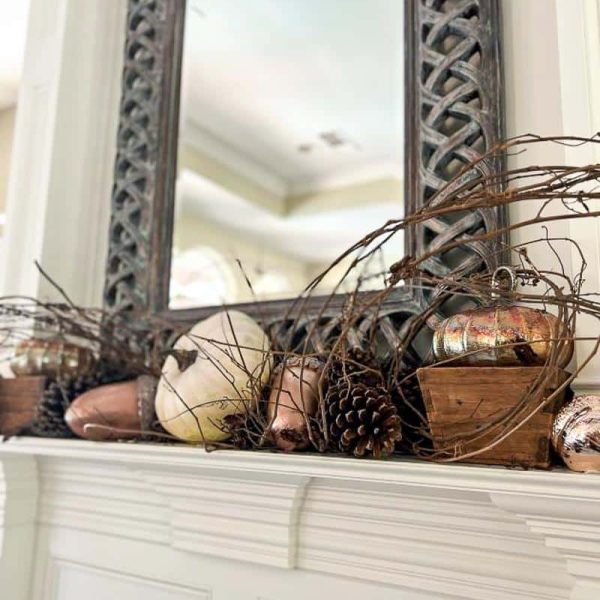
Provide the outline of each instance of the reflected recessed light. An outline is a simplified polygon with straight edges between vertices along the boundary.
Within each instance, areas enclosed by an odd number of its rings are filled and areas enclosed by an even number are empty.
[[[315,150],[319,150],[323,145],[333,150],[349,148],[359,152],[361,149],[360,145],[351,139],[338,132],[338,131],[331,130],[322,132],[317,135],[317,143],[305,143],[299,144],[296,148],[299,153],[310,153]]]
[[[332,149],[345,148],[351,148],[357,151],[362,150],[359,144],[338,131],[330,130],[331,131],[326,131],[319,134],[319,139]]]
[[[341,146],[348,142],[337,132],[333,131],[324,132],[319,134],[319,137],[327,144],[332,147],[336,147]]]

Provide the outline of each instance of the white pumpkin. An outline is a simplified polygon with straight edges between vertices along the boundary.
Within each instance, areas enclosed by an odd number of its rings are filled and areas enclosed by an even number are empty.
[[[167,356],[157,390],[155,403],[156,413],[161,424],[168,432],[180,439],[191,442],[215,442],[227,439],[227,433],[222,430],[222,419],[228,415],[243,413],[256,398],[257,394],[270,377],[269,341],[264,331],[250,316],[238,311],[222,311],[198,323],[175,343],[173,351],[197,351],[197,356],[186,354],[194,361],[181,371],[175,356]]]

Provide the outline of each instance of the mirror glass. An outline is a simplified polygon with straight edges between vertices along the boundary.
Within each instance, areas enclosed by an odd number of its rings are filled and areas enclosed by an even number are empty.
[[[396,0],[187,0],[180,105],[180,123],[170,287],[170,309],[293,298],[329,264],[366,233],[403,214],[404,51],[403,46],[403,2]],[[403,239],[394,238],[360,269],[361,289],[380,289],[385,268],[403,256]],[[342,262],[321,282],[318,293],[330,293],[346,266]],[[339,291],[350,291],[356,284],[356,277],[350,277]]]

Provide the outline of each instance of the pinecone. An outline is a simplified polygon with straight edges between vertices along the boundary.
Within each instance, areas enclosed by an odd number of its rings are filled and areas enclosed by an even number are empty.
[[[401,439],[401,426],[397,412],[386,389],[380,385],[369,385],[356,376],[347,376],[329,385],[325,400],[327,409],[328,426],[331,439],[341,451],[359,457],[371,454],[377,458],[392,454],[396,442]]]
[[[36,420],[28,427],[26,433],[32,435],[43,437],[59,438],[72,437],[74,436],[66,424],[64,418],[64,414],[72,399],[68,393],[62,385],[52,380],[47,386],[40,401],[37,412]]]

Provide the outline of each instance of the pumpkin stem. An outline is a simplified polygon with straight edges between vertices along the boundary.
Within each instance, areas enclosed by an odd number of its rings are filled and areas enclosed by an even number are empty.
[[[197,350],[171,349],[164,352],[165,356],[172,356],[176,361],[180,372],[184,372],[196,361],[198,354]]]

